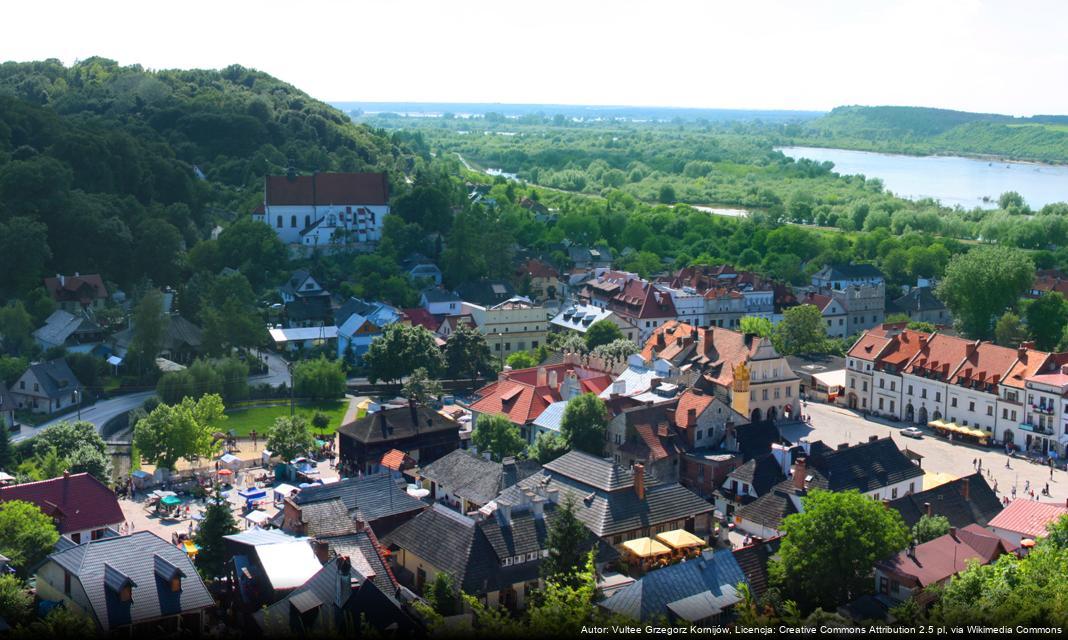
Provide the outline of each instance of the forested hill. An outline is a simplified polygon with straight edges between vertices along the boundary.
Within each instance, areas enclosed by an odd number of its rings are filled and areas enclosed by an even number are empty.
[[[947,154],[988,155],[1006,158],[1068,164],[1068,116],[1037,116],[1026,118],[917,107],[882,106],[878,107],[846,106],[836,108],[824,116],[787,129],[796,143],[859,149],[920,154]]]
[[[289,160],[301,171],[390,171],[395,182],[415,161],[403,134],[387,135],[353,123],[347,115],[266,74],[234,65],[220,71],[198,70],[147,71],[139,66],[122,67],[112,61],[93,57],[67,68],[57,61],[0,64],[0,297],[26,291],[45,273],[98,272],[125,286],[149,278],[156,284],[179,284],[186,251],[208,235],[215,222],[248,212],[261,195],[263,174],[284,171]]]

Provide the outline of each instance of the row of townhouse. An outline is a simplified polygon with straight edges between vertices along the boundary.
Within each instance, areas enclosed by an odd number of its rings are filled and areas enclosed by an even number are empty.
[[[991,440],[1030,452],[1064,455],[1068,437],[1068,354],[1053,354],[1034,349],[1031,342],[1014,349],[980,341],[973,341],[936,332],[929,334],[906,329],[902,324],[884,324],[863,334],[847,353],[846,403],[849,407],[916,424],[941,420],[985,431]]]

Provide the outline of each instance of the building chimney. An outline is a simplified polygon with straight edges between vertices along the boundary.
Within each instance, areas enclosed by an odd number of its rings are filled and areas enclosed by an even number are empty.
[[[930,502],[925,502],[924,505],[925,513],[929,518],[934,516],[933,515],[933,511],[932,506]]]
[[[311,545],[314,553],[319,562],[323,564],[329,561],[329,545],[325,542],[317,540],[312,540]]]
[[[978,340],[974,342],[969,342],[966,346],[966,356],[970,357],[974,356],[980,343]]]
[[[546,386],[547,382],[547,373],[545,367],[540,367],[537,369],[536,382],[536,387],[542,387]]]
[[[962,495],[965,501],[970,501],[970,484],[969,480],[965,477],[963,484],[962,482],[961,491]]]
[[[651,378],[649,385],[650,390],[656,390],[660,385],[662,380],[659,378]]]
[[[501,527],[510,527],[512,523],[512,505],[510,504],[498,502],[496,511],[495,512],[498,522]]]
[[[658,331],[656,337],[656,347],[658,351],[666,348],[666,341],[665,336],[663,331]]]
[[[644,500],[645,496],[644,473],[644,465],[640,463],[634,464],[632,469],[634,476],[633,481],[635,492],[639,500]]]
[[[626,381],[622,379],[617,379],[612,382],[612,387],[611,394],[616,395],[621,395],[625,394],[626,390]]]
[[[531,506],[533,517],[537,519],[544,519],[544,500],[538,498],[533,501]]]
[[[556,389],[558,386],[558,377],[557,372],[555,369],[548,372],[547,383],[550,388]]]
[[[837,446],[837,450],[840,451],[845,450],[849,448],[849,444],[847,443],[841,443]]]
[[[870,435],[868,441],[870,442],[874,442],[878,440],[880,436],[876,435]]]
[[[505,382],[507,379],[507,371],[506,371],[502,369],[499,373],[498,376],[498,382],[501,383]]]
[[[957,533],[957,528],[952,526],[949,529],[949,534],[955,542],[958,540]]]
[[[686,427],[692,427],[696,426],[697,422],[697,409],[692,407],[687,409],[686,420]]]
[[[800,458],[795,461],[793,473],[793,486],[797,489],[802,491],[805,487],[805,482],[807,471],[806,466],[806,462],[804,458]]]

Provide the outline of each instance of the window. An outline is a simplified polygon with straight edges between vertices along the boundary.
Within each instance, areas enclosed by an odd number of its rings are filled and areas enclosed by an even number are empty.
[[[750,395],[750,399],[751,401],[755,401],[756,399],[756,395],[755,390],[751,390]]]
[[[941,400],[941,396],[940,392],[936,392],[935,397],[936,402],[940,402]]]
[[[25,388],[25,381],[19,381],[20,389],[24,390]]]
[[[863,381],[862,384],[862,391],[865,392],[869,389],[868,388],[867,381]]]
[[[889,409],[891,413],[895,413],[895,402],[894,400],[890,400],[890,402]]]
[[[987,415],[989,416],[993,416],[994,412],[994,408],[992,405],[988,405],[987,408]]]
[[[788,398],[792,397],[792,387],[788,387],[790,386],[786,387],[786,397]]]
[[[703,435],[703,430],[698,430],[696,433],[696,439],[698,440],[702,439]]]
[[[898,496],[898,489],[896,488],[892,488],[891,495],[891,499],[896,499]]]
[[[521,554],[514,557],[514,564],[519,564],[523,562],[525,557]]]
[[[762,400],[768,400],[768,391],[767,389],[763,389],[762,392]]]
[[[35,382],[34,385],[34,392],[39,392],[39,383]]]
[[[506,566],[504,567],[511,566],[513,563],[513,558],[511,557],[505,557],[502,562],[502,566]]]
[[[921,389],[921,397],[922,399],[926,399],[927,397],[927,389]]]
[[[878,402],[878,408],[880,411],[883,410],[884,406],[884,399],[879,397]]]
[[[894,391],[896,386],[896,382],[892,380],[891,379],[890,386],[890,390],[893,391]]]
[[[276,224],[277,228],[283,228],[283,220],[282,216],[278,215],[276,219]]]
[[[1003,409],[1002,418],[1004,419],[1008,419],[1008,410],[1004,408]]]
[[[851,388],[855,389],[856,387],[855,382],[857,381],[853,378],[851,378],[850,381],[850,388]]]
[[[970,401],[972,402],[969,402],[969,406],[968,410],[973,413],[975,409],[975,405],[974,401]]]
[[[885,379],[880,379],[879,382],[879,388],[885,388]]]
[[[536,560],[538,556],[538,551],[533,551],[535,552],[529,552],[527,555],[527,561],[531,561]]]
[[[950,406],[955,408],[956,406],[957,408],[957,398],[955,397],[951,397],[950,400]]]
[[[774,398],[779,400],[780,396],[780,390],[777,386],[773,391],[774,391]]]
[[[71,534],[71,540],[76,544],[80,544],[81,540],[81,534],[76,532]]]
[[[908,387],[908,395],[913,395],[913,387],[914,386],[910,385]]]
[[[297,228],[297,216],[292,214],[291,219],[291,225],[289,225],[293,228]]]

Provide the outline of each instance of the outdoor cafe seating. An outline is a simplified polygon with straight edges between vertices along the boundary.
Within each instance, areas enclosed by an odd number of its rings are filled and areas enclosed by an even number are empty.
[[[959,425],[953,422],[938,420],[932,420],[927,423],[935,432],[944,437],[953,437],[983,445],[987,445],[990,437],[989,433],[981,429]]]
[[[658,540],[648,537],[644,537],[622,543],[624,554],[630,564],[643,571],[670,564],[672,553],[672,549]]]
[[[706,545],[705,540],[683,529],[678,529],[656,534],[655,539],[670,548],[671,552],[671,557],[674,561],[697,556]]]

